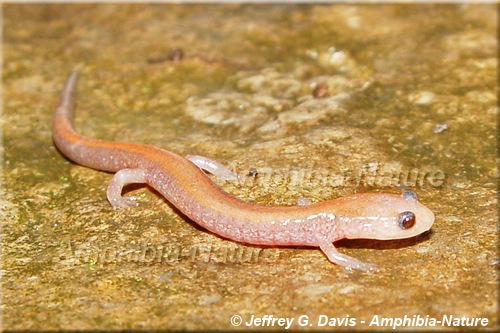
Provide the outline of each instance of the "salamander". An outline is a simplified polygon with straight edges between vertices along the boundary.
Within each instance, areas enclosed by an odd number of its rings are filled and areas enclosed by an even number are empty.
[[[312,204],[306,201],[296,206],[269,206],[243,201],[225,192],[208,177],[205,170],[225,179],[234,180],[238,177],[222,165],[206,157],[194,156],[183,157],[167,150],[144,144],[104,141],[83,136],[74,129],[73,122],[77,73],[72,73],[64,87],[53,117],[53,141],[63,155],[80,165],[99,170],[115,172],[107,189],[107,197],[113,208],[137,206],[136,198],[122,195],[122,190],[125,185],[133,183],[145,183],[156,190],[190,219],[209,231],[229,240],[249,244],[275,246],[302,246],[319,247],[330,261],[346,268],[366,271],[377,270],[376,266],[362,262],[337,251],[333,244],[336,240],[357,238],[389,240],[413,237],[430,229],[434,221],[434,213],[420,202],[415,193],[407,190],[401,194],[369,193],[359,193]]]

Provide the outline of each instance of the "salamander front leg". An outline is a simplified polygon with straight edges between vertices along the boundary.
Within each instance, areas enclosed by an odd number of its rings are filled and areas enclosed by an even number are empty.
[[[222,181],[230,181],[239,182],[239,175],[233,172],[223,165],[216,161],[203,156],[193,155],[186,156],[186,158],[197,166],[201,169],[212,174]]]
[[[364,271],[378,271],[376,265],[364,263],[354,258],[348,256],[337,251],[333,244],[322,237],[318,235],[318,244],[321,249],[325,254],[331,262],[335,263],[348,269],[358,269]]]
[[[128,184],[137,183],[147,183],[147,176],[145,170],[139,169],[122,169],[117,172],[113,177],[110,182],[107,189],[107,196],[108,200],[113,208],[128,208],[131,206],[137,206],[136,197],[132,196],[128,197],[123,197],[122,194],[123,187]]]

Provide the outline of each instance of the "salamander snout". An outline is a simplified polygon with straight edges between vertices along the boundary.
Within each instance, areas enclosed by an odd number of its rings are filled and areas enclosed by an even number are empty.
[[[367,194],[360,194],[356,195],[357,203],[356,210],[349,213],[353,214],[345,220],[350,221],[349,228],[345,228],[346,238],[366,238],[384,240],[409,238],[420,234],[430,229],[434,222],[434,215],[431,210],[419,202],[416,194],[411,191],[405,191],[400,195],[375,193]]]
[[[393,239],[413,237],[430,229],[434,221],[434,215],[431,210],[419,202],[416,193],[412,191],[405,190],[400,197],[400,199],[395,199],[392,205],[395,211],[393,214],[394,218],[389,220],[380,227],[385,230],[383,234],[386,234],[378,239]]]

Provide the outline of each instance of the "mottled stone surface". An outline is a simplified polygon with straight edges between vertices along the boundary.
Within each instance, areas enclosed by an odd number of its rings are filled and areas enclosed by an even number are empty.
[[[29,5],[4,5],[4,68],[2,235],[2,308],[4,329],[232,329],[231,316],[238,315],[246,322],[255,317],[295,318],[291,328],[332,329],[322,325],[329,316],[333,325],[355,324],[354,329],[367,329],[373,318],[442,319],[447,316],[488,319],[488,328],[498,327],[497,132],[497,71],[496,8],[488,5],[273,5]],[[293,205],[301,195],[314,202],[356,192],[372,191],[398,193],[405,187],[415,190],[422,201],[437,214],[432,232],[414,239],[395,241],[339,241],[340,251],[382,268],[378,273],[351,272],[330,263],[318,249],[257,247],[229,242],[198,228],[147,187],[135,186],[129,190],[140,196],[140,207],[127,211],[111,210],[104,194],[110,174],[78,166],[63,158],[52,145],[50,129],[51,115],[66,76],[76,69],[80,74],[76,127],[87,135],[104,139],[148,143],[183,154],[199,154],[214,158],[241,172],[255,168],[258,176],[242,184],[222,184],[228,192],[245,200],[272,205]],[[303,314],[311,320],[304,328],[297,321]]]

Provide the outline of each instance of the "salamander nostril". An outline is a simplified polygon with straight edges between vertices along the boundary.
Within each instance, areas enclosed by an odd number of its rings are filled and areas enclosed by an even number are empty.
[[[416,220],[416,218],[413,212],[409,211],[405,211],[401,213],[400,213],[398,217],[398,223],[401,229],[408,229],[412,228],[415,224]]]

